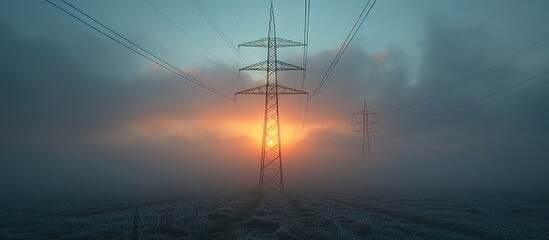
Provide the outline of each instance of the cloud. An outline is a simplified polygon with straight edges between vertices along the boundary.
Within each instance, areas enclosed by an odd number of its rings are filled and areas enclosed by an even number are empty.
[[[231,149],[234,145],[214,135],[206,128],[197,128],[192,126],[200,121],[201,115],[210,116],[219,109],[226,108],[232,110],[232,106],[182,80],[162,71],[148,72],[132,79],[121,78],[117,67],[106,68],[102,66],[124,66],[130,63],[132,69],[139,71],[139,63],[103,42],[99,43],[85,33],[71,33],[81,39],[79,49],[87,49],[96,56],[103,56],[100,65],[86,53],[76,52],[71,47],[56,43],[57,39],[22,37],[5,25],[1,25],[0,46],[5,57],[0,68],[1,80],[0,139],[3,196],[8,196],[13,192],[43,194],[47,195],[60,194],[69,189],[75,194],[100,192],[105,193],[126,193],[138,190],[149,191],[168,184],[185,186],[188,191],[197,190],[207,182],[196,169],[206,165],[215,165],[209,159],[216,159],[209,154],[218,151],[205,151],[203,146],[211,146],[215,149]],[[212,166],[207,176],[219,179],[210,185],[223,182],[228,174]],[[231,170],[229,161],[220,164]]]
[[[371,111],[381,111],[414,102],[453,86],[462,81],[478,75],[486,69],[491,70],[463,85],[428,102],[394,113],[380,115],[381,136],[372,136],[374,163],[368,174],[378,181],[400,187],[408,185],[412,187],[514,189],[544,189],[546,179],[544,171],[549,163],[540,162],[544,155],[542,145],[547,139],[548,128],[543,127],[544,116],[540,113],[542,105],[548,103],[549,97],[541,93],[548,88],[539,79],[523,87],[494,94],[543,70],[519,62],[538,60],[540,53],[533,51],[492,68],[493,63],[517,51],[506,48],[506,43],[481,26],[452,25],[440,17],[429,16],[424,23],[425,29],[420,45],[422,49],[421,59],[418,69],[411,69],[410,59],[405,50],[395,46],[369,53],[356,46],[350,48],[316,99],[312,103],[309,123],[315,125],[324,122],[336,122],[331,126],[350,126],[352,112],[360,110],[361,97],[367,97]],[[312,79],[320,79],[321,68],[326,67],[333,56],[329,50],[311,57]],[[356,144],[357,139],[345,134],[339,141],[343,147],[338,153],[351,153],[349,161],[359,158],[360,146]],[[411,121],[436,115],[455,107],[456,111],[407,124],[393,125],[389,123]],[[384,52],[385,61],[379,61],[379,52]],[[475,101],[491,95],[483,101]],[[337,135],[333,132],[328,132],[332,137]],[[517,137],[528,141],[517,141]],[[344,132],[350,132],[348,127]]]

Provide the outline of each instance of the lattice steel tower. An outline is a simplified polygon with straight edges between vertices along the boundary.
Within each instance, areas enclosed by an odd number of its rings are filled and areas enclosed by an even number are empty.
[[[378,124],[378,114],[374,112],[368,111],[367,106],[366,99],[364,99],[363,111],[361,111],[354,113],[355,118],[357,116],[361,119],[353,124],[361,126],[361,127],[353,132],[362,134],[362,165],[364,166],[366,161],[365,157],[367,156],[367,161],[370,162],[371,160],[371,153],[370,144],[369,133],[379,133]]]
[[[324,154],[325,153],[327,152],[327,150],[331,150],[332,146],[332,139],[327,137],[326,134],[325,130],[323,133],[323,137],[319,139],[320,147]]]
[[[279,121],[279,108],[278,99],[279,95],[288,94],[309,94],[306,92],[277,84],[277,71],[296,70],[305,70],[304,68],[277,60],[277,48],[300,46],[304,46],[304,44],[276,37],[274,14],[272,2],[271,1],[268,36],[269,37],[240,44],[239,47],[262,47],[267,48],[267,60],[239,69],[240,71],[245,70],[251,70],[266,71],[266,84],[248,89],[235,93],[235,97],[241,94],[254,94],[265,95],[265,103],[261,157],[261,164],[259,180],[260,187],[263,188],[271,183],[280,189],[284,191],[284,183],[282,167],[281,148],[281,141]]]

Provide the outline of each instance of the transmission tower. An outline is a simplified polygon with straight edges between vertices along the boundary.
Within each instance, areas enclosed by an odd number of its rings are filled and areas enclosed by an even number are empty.
[[[319,139],[320,143],[320,147],[324,153],[325,152],[331,149],[332,147],[332,139],[327,137],[325,132],[323,132],[323,137]]]
[[[361,133],[362,137],[362,157],[361,162],[364,167],[366,161],[371,162],[371,154],[370,141],[369,136],[370,138],[370,133],[379,133],[378,124],[378,114],[374,112],[368,111],[367,106],[366,99],[364,99],[363,111],[361,111],[354,113],[354,117],[358,117],[360,119],[353,124],[359,128],[355,130],[354,129],[354,133]]]
[[[276,37],[274,14],[272,2],[271,1],[268,36],[269,37],[240,44],[239,47],[260,47],[267,48],[267,60],[239,69],[240,71],[247,70],[266,71],[266,84],[241,91],[235,93],[235,99],[237,95],[252,94],[265,95],[265,104],[262,143],[261,156],[261,164],[259,180],[259,184],[261,189],[272,183],[281,190],[284,190],[284,185],[281,154],[281,141],[279,121],[279,106],[278,101],[279,95],[292,94],[309,94],[306,92],[277,84],[277,71],[296,70],[305,70],[304,68],[277,60],[277,48],[300,46],[304,46],[304,44]]]

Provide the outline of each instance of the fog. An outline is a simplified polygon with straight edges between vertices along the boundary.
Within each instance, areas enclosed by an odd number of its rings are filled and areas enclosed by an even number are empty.
[[[143,60],[105,39],[100,39],[92,32],[74,28],[61,35],[25,36],[7,21],[0,21],[0,133],[0,196],[5,199],[20,198],[122,197],[139,195],[207,193],[249,190],[257,185],[259,168],[260,142],[245,128],[260,129],[263,97],[240,98],[244,122],[232,103],[209,93]],[[381,135],[371,134],[372,160],[361,164],[361,137],[352,133],[353,112],[361,110],[362,99],[367,98],[371,111],[387,110],[425,98],[488,69],[509,50],[504,40],[481,26],[454,26],[438,15],[425,18],[420,42],[421,58],[415,65],[406,50],[397,44],[371,53],[357,43],[370,41],[369,36],[360,36],[348,50],[320,93],[311,100],[302,134],[296,133],[300,98],[286,96],[281,102],[282,134],[292,140],[282,149],[286,186],[291,191],[367,191],[385,189],[396,191],[547,191],[549,182],[549,164],[545,152],[549,137],[546,108],[549,103],[547,77],[446,114],[407,124],[397,123],[420,119],[490,94],[543,71],[547,61],[547,46],[528,52],[522,57],[499,65],[480,77],[427,103],[393,113],[379,114]],[[188,73],[229,93],[237,91],[241,87],[234,75],[211,61],[202,65],[181,67]],[[307,89],[313,88],[338,49],[334,48],[310,53]],[[281,74],[280,83],[298,87],[301,74]],[[244,86],[259,85],[263,79],[242,72]],[[319,141],[324,135],[332,139],[330,147],[323,150]],[[287,54],[285,61],[299,64],[301,56]]]

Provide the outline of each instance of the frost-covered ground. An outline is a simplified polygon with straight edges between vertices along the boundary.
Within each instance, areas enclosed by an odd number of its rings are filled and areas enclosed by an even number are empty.
[[[222,196],[194,196],[175,199],[115,202],[83,202],[68,204],[27,205],[23,206],[5,205],[0,210],[0,239],[135,239],[229,239],[549,239],[549,198],[508,199],[504,198],[447,198],[443,199],[371,197],[342,194],[269,194],[247,193]]]

